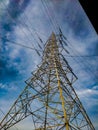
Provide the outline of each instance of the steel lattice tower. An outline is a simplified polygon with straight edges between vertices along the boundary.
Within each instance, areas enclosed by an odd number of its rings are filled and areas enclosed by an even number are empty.
[[[27,84],[25,88],[13,105],[0,124],[0,130],[6,130],[8,129],[25,118],[31,115],[32,115],[33,119],[33,125],[32,129],[37,130],[95,130],[92,124],[75,91],[73,87],[72,86],[75,81],[76,81],[77,77],[76,77],[68,63],[61,53],[62,51],[62,46],[54,33],[52,33],[45,46],[43,57],[41,65],[40,64],[38,68],[33,74],[32,72],[32,77],[27,80],[26,83]]]

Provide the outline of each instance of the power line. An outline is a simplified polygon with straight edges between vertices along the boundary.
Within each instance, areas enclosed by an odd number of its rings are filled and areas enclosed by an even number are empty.
[[[86,61],[86,62],[84,62],[84,57],[88,58],[87,57],[97,57],[97,55],[85,55],[85,56],[83,56],[74,48],[74,46],[67,40],[67,38],[63,35],[62,31],[59,32],[62,34],[62,36],[68,44],[68,46],[67,46],[71,51],[73,53],[73,55],[70,55],[68,57],[70,57],[73,58],[75,61],[80,64],[80,66],[82,65],[82,66],[84,65],[84,67],[86,67],[86,70],[85,70],[87,73],[90,72],[92,77],[93,77],[93,79],[95,79],[96,80],[96,76],[92,70],[88,62]],[[78,57],[78,59],[75,59],[76,57]],[[82,64],[80,64],[80,61],[82,62]],[[92,75],[93,72],[93,75]],[[61,30],[61,29],[60,29]]]
[[[55,12],[53,4],[53,2],[45,0],[44,1],[45,3],[49,12],[50,12],[51,9],[52,13],[52,19],[57,30],[59,30],[59,25]],[[49,5],[50,5],[51,6],[49,6]],[[50,7],[50,10],[49,8]]]
[[[74,53],[75,55],[70,55],[66,57],[72,57],[73,58],[73,57],[79,57],[79,58],[82,58],[83,57],[84,58],[84,57],[87,58],[87,57],[97,57],[98,55],[85,55],[85,56],[84,55],[83,56],[79,54],[77,55],[76,50],[75,53]],[[88,68],[88,70],[92,73],[91,67],[89,66],[89,64],[87,66],[86,63],[83,63],[84,64],[84,66]],[[56,17],[55,17],[55,21],[52,22],[58,23],[58,22],[54,22],[57,21]],[[65,38],[65,40],[67,40],[68,44],[70,44],[70,42],[68,42],[68,40]],[[48,7],[49,4],[46,3]],[[73,47],[72,50],[74,52]],[[55,11],[53,11],[54,13]],[[68,46],[69,48],[71,48]],[[72,44],[71,47],[72,47]],[[53,8],[54,9],[54,8]],[[59,26],[59,25],[58,25]],[[75,53],[76,53],[76,54]],[[96,77],[96,76],[95,76]]]
[[[46,1],[44,3],[43,0],[41,0],[44,7],[47,10],[48,16],[50,20],[52,25],[52,24],[54,29],[56,29],[56,24],[55,22],[51,16],[49,10],[48,4],[46,3]],[[82,58],[82,57],[92,57],[92,56],[81,56],[80,54],[77,55],[76,51],[74,52],[73,48],[72,48],[73,54],[75,54],[75,55],[70,55],[68,57],[81,57]],[[88,70],[89,69],[89,71],[92,71],[89,65],[86,65],[86,63],[84,63],[84,66],[86,66]],[[30,49],[32,49],[31,47],[27,47],[28,46],[20,45],[19,43],[17,45],[23,46],[22,46]],[[38,55],[40,55],[39,52],[36,48],[34,48]],[[25,24],[25,22],[24,23],[27,27],[30,33],[31,32],[29,28],[28,25]],[[55,20],[57,21],[55,17]],[[12,42],[12,43],[15,43],[15,42]],[[14,19],[10,16],[15,21]],[[33,37],[34,35],[32,35]],[[71,47],[73,46],[71,45]],[[25,18],[24,21],[25,21]],[[69,44],[70,45],[70,43]],[[34,45],[32,44],[32,45]],[[9,12],[8,12],[9,13]],[[10,15],[10,14],[9,14]],[[39,45],[38,45],[39,46]],[[92,72],[91,73],[92,73]]]
[[[64,55],[67,57],[81,57],[85,58],[92,57],[98,57],[98,55]]]
[[[84,57],[86,58],[90,57],[94,57],[94,55],[90,56],[85,55],[87,56],[82,56],[81,57],[80,53],[75,50],[74,51],[75,47],[73,50],[72,46],[69,47],[68,45],[69,49],[70,48],[73,54],[71,57],[78,63],[81,65],[79,66],[83,66],[87,69],[85,70],[88,74],[88,71],[90,73],[94,80],[96,80],[96,76],[91,68],[91,67],[87,61],[85,63],[84,61]],[[83,64],[80,64],[80,60],[81,62]],[[75,58],[79,57],[78,58],[78,59]],[[71,43],[69,44],[70,45],[71,45]],[[92,74],[93,72],[93,76]]]
[[[2,39],[6,40],[6,41],[11,43],[12,44],[16,45],[27,48],[28,49],[35,50],[39,56],[40,56],[40,55],[39,51],[41,51],[34,48],[29,47],[24,45],[10,40],[3,38]],[[89,56],[85,55],[87,56],[79,55],[81,56],[77,55],[64,55],[67,57],[72,57],[70,58],[76,57],[80,58],[81,57],[85,58],[92,57],[97,57],[98,55],[87,55]],[[82,62],[83,64],[83,61]],[[79,63],[79,62],[78,61],[78,63]]]
[[[34,50],[36,49],[22,44],[20,43],[18,43],[14,41],[12,41],[6,38],[4,38],[0,36],[1,39],[6,40],[6,42],[8,42],[12,44],[16,45],[27,48],[33,50]]]
[[[47,6],[45,2],[46,1],[41,0],[43,6],[45,10],[46,15],[47,15],[50,20],[51,26],[53,27],[53,31],[54,29],[56,33],[56,27],[51,16]]]
[[[11,21],[15,21],[15,19],[13,19],[13,18],[10,14],[8,9],[7,9],[9,17],[13,20]],[[40,55],[39,51],[35,48],[33,44],[31,43],[33,47],[34,48],[36,49],[34,49],[39,56],[40,56]],[[22,45],[18,43],[16,44],[27,48],[32,49],[31,47],[28,47],[24,45]],[[26,35],[28,34],[25,33],[23,29],[22,28],[22,32],[26,34]],[[30,32],[30,29],[27,30]],[[5,5],[4,1],[3,4],[4,5]],[[27,36],[28,40],[29,40],[28,36]],[[25,22],[24,23],[26,26]],[[14,43],[16,42],[11,42]]]

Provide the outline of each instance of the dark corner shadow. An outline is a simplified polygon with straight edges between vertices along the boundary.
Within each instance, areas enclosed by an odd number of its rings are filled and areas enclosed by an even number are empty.
[[[94,28],[98,35],[98,24],[97,26],[98,22],[98,7],[97,0],[79,0],[79,1],[87,15],[92,24]]]

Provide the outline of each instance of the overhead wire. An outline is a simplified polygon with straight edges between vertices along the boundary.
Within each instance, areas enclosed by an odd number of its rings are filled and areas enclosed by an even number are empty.
[[[50,6],[50,2],[46,0],[44,0],[44,3],[48,12],[53,24],[56,29],[57,29],[58,25],[57,27],[57,24],[54,19],[55,17],[54,12]],[[51,12],[52,12],[52,13],[51,14]]]
[[[23,23],[32,36],[32,37],[35,41],[40,49],[43,50],[42,48],[43,48],[40,44],[41,42],[43,45],[43,42],[41,38],[39,36],[36,30],[32,29],[34,30],[34,32],[39,40],[39,41],[38,41],[31,30],[28,25],[24,22],[23,22]],[[35,48],[36,51],[38,55],[41,55],[40,54],[37,49]],[[24,14],[26,18],[26,19],[24,18],[24,21],[27,21],[25,20],[27,19],[28,21],[28,17],[26,17],[27,16],[23,13]],[[34,45],[35,44],[31,45],[34,46]],[[40,41],[40,43],[38,42]],[[38,53],[39,53],[39,54],[38,54]]]
[[[51,9],[52,14],[49,15],[53,15],[50,17],[52,17],[52,21],[53,21],[56,28],[58,34],[59,26],[59,24],[56,16],[53,4],[53,1],[44,0],[44,1],[49,12],[50,12]],[[49,5],[50,5],[50,6],[49,7]]]
[[[84,56],[82,56],[81,56],[79,52],[74,48],[76,50],[73,50],[72,45],[70,42],[71,47],[70,45],[70,48],[74,55],[77,55],[78,59],[83,63],[81,64],[84,65],[86,67],[87,73],[88,71],[91,75],[92,76],[94,77],[95,80],[96,76],[90,66],[88,62],[89,61],[84,62]],[[89,56],[85,56],[86,58]],[[90,57],[92,57],[91,55]],[[93,73],[93,75],[91,74]],[[79,59],[79,58],[80,58],[81,59]]]
[[[84,65],[91,74],[93,71],[91,70],[91,67],[89,66],[89,64],[83,63]],[[74,54],[77,55],[77,57],[80,57],[81,58],[83,57],[84,58],[84,57],[92,57],[92,56],[81,56],[80,54]],[[55,17],[55,21],[52,22],[55,22],[54,24],[59,22],[57,22],[56,17],[54,16]],[[49,6],[49,4],[46,2],[47,5],[46,6]],[[74,56],[71,56],[69,55],[69,57],[72,57],[73,58]],[[74,52],[73,47],[72,50]],[[57,24],[60,27],[59,24]],[[71,44],[68,42],[68,44]],[[53,12],[55,12],[54,10]],[[83,62],[83,59],[82,62]],[[44,1],[45,2],[45,1]],[[53,2],[52,2],[53,3]],[[48,8],[48,7],[47,7]],[[53,8],[54,9],[54,8]],[[56,22],[55,21],[56,21]],[[67,40],[67,39],[66,40]],[[69,46],[68,46],[69,47]],[[72,46],[71,47],[72,47]],[[96,76],[95,77],[96,77]]]
[[[32,29],[35,33],[36,34],[40,34],[38,33],[43,34],[41,35],[45,37],[46,34],[42,32],[39,31],[41,30],[36,29],[33,27],[32,26],[32,25],[27,15],[26,14],[26,10],[25,12],[24,10],[23,15],[26,17],[25,22],[28,21],[29,21],[30,26],[31,24],[30,29]],[[25,23],[25,24],[28,28],[28,24]],[[31,4],[32,4],[32,3],[31,2]],[[39,9],[39,11],[40,11],[40,10]],[[31,17],[30,16],[30,18],[31,18]],[[23,17],[23,19],[24,19],[24,18]]]
[[[25,12],[24,10],[23,15],[24,15],[22,23],[23,23],[23,24],[28,30],[36,41],[38,42],[35,38],[34,34],[33,33],[35,33],[37,35],[38,35],[38,31],[35,30],[37,29],[32,28],[31,22],[30,21],[25,13]],[[26,25],[26,21],[29,21],[30,26],[31,25],[29,29],[29,27],[27,23]],[[35,32],[32,32],[31,29],[34,31]]]
[[[60,28],[59,24],[58,23],[56,16],[54,13],[55,11],[54,8],[51,7],[53,15],[54,14],[54,18],[55,18],[54,20],[58,27],[58,28]],[[84,55],[82,56],[82,55],[76,55],[76,57],[79,57],[80,56],[80,57],[93,57],[93,56],[98,56],[98,55]],[[48,3],[46,2],[47,6],[47,7],[49,2]],[[53,6],[53,2],[51,2]],[[72,56],[74,56],[73,54]],[[66,38],[67,41],[67,38]],[[69,43],[68,41],[67,42]],[[45,0],[46,1],[46,0]],[[70,57],[70,56],[69,57]]]
[[[43,0],[41,0],[43,4],[44,7],[46,8],[47,12],[52,24],[53,24],[53,28],[55,28],[56,30],[55,23],[54,22],[56,21],[53,21],[50,14],[49,13],[49,8],[47,4],[48,3],[44,3]],[[36,51],[38,55],[40,55],[37,50],[35,47],[35,51]],[[30,47],[24,46],[26,45],[20,45],[27,48],[31,48]],[[92,74],[91,68],[89,68],[89,72],[90,70]],[[87,65],[84,63],[86,66],[88,69],[88,65]],[[76,56],[79,57],[85,57],[83,56]],[[71,57],[75,57],[73,56],[68,56]],[[29,29],[28,27],[29,31],[31,30]],[[20,43],[16,44],[19,45],[19,44]],[[9,15],[10,15],[10,14],[9,13]],[[13,19],[13,18],[12,17],[12,19]],[[32,36],[33,36],[33,35],[32,34]],[[14,43],[15,43],[15,42],[14,41]],[[39,45],[38,44],[38,46],[39,46]],[[40,46],[40,48],[41,48],[41,47]],[[72,50],[73,52],[73,49]],[[86,55],[86,57],[87,57],[87,56]],[[89,67],[90,67],[91,66],[89,66]]]
[[[10,15],[9,10],[7,9],[9,17],[15,22],[16,22],[14,18]],[[34,50],[35,50],[38,55],[40,56],[40,54],[36,48],[34,47],[35,46],[31,43],[34,49],[35,48]],[[22,29],[22,32],[26,35],[27,35],[25,31]],[[20,45],[26,47],[28,46],[22,45]],[[2,4],[5,5],[4,1]],[[28,35],[27,38],[29,41]],[[19,45],[18,43],[17,45]],[[30,48],[29,46],[28,48]],[[25,23],[24,22],[24,24],[25,24]],[[29,31],[30,33],[30,30]],[[15,43],[15,42],[14,41],[14,43]]]
[[[26,26],[24,27],[27,27],[28,32],[29,31],[33,38],[36,42],[38,46],[42,51],[43,49],[42,50],[43,46],[42,48],[40,44],[41,42],[43,44],[44,44],[42,40],[39,36],[37,31],[35,30],[37,29],[32,28],[31,27],[32,27],[31,22],[29,20],[26,14],[25,15],[25,10],[23,13],[24,17],[23,20],[24,22],[22,23]],[[28,23],[27,25],[25,21],[27,21],[25,20],[29,21],[29,23],[31,26],[29,29]],[[39,56],[41,55],[39,51],[35,48],[35,50]],[[37,38],[40,40],[38,41],[35,36],[36,34]],[[31,32],[33,31],[30,29],[33,29],[34,32]],[[35,33],[35,35],[34,34],[32,33]],[[40,41],[40,43],[38,42]],[[34,46],[34,45],[33,44],[33,46]]]
[[[50,13],[45,2],[46,1],[41,0],[43,7],[45,11],[45,13],[49,19],[50,22],[54,32],[56,33],[57,32],[56,27],[54,23]]]
[[[17,25],[16,21],[11,15],[8,9],[9,8],[6,8],[8,17],[10,17],[12,21],[14,21]],[[2,4],[5,6],[6,6],[3,0]],[[25,34],[26,34],[23,29],[22,28],[22,32]],[[20,24],[19,23],[19,25],[20,25]],[[28,37],[27,36],[27,38],[28,38]]]
[[[26,20],[24,18],[23,23],[27,28],[29,32],[30,32],[34,39],[34,41],[35,39],[37,43],[40,48],[41,50],[42,48],[38,42],[34,37],[34,36],[28,26],[28,24],[27,26],[25,22]],[[11,19],[15,21],[15,19],[13,19],[13,18],[10,14],[8,9],[7,8],[8,13],[11,18]],[[36,34],[39,39],[41,43],[42,41],[41,39],[38,35],[36,31],[36,33]],[[35,47],[35,51],[36,51],[38,55],[40,55],[36,48]],[[27,35],[25,31],[22,29],[22,32],[26,35]],[[23,46],[25,47],[25,45],[20,45]],[[34,47],[33,43],[32,46]],[[28,18],[27,16],[26,19]],[[19,45],[18,43],[17,45]],[[28,48],[30,48],[29,46]],[[4,3],[3,4],[4,6]],[[26,16],[26,15],[25,14],[25,16]],[[35,31],[35,30],[34,29],[34,31]],[[28,36],[27,37],[28,39]],[[14,43],[15,43],[15,42],[14,41]]]
[[[81,56],[77,55],[64,55],[67,57],[81,57],[85,58],[92,57],[98,57],[98,55],[79,55]]]
[[[86,55],[85,56],[79,55],[71,55],[67,57],[89,57],[98,56],[96,55],[90,55],[92,56]],[[30,29],[27,24],[23,22],[24,24],[28,29],[32,34],[32,32],[30,30]],[[49,12],[49,9],[47,5],[47,2],[46,1],[43,2],[43,0],[41,0],[43,3],[45,2],[48,10]],[[56,15],[54,15],[56,22],[57,25],[59,26],[59,25],[55,16]],[[25,48],[25,45],[21,45],[20,43],[16,43],[19,44],[22,46],[24,46]],[[34,30],[36,34],[37,36],[37,34],[36,30]],[[40,38],[39,38],[41,42],[42,42]],[[27,47],[26,45],[27,48],[31,48],[29,47]],[[52,8],[51,8],[52,10],[54,9]],[[27,19],[29,18],[27,17],[26,17]],[[14,20],[13,17],[12,19]],[[55,12],[54,10],[53,12]],[[14,42],[13,40],[12,42]],[[32,47],[31,49],[33,49]],[[26,15],[25,14],[25,16],[26,16]],[[53,24],[53,21],[52,22]],[[54,25],[55,25],[55,24],[54,23]],[[33,37],[33,34],[32,35]],[[8,39],[7,38],[7,40],[8,40]],[[72,45],[71,44],[71,46],[72,46]],[[66,54],[66,56],[67,56],[67,55]]]
[[[90,55],[90,56],[89,55],[87,56],[86,54],[85,56],[81,56],[80,54],[75,54],[75,55],[73,55],[73,56],[69,55],[69,57],[81,57],[81,58],[83,57],[84,58],[84,57],[87,58],[87,57],[93,57],[94,55]],[[92,73],[91,67],[89,66],[89,64],[87,65],[85,63],[83,63],[84,65],[90,73]],[[48,4],[46,3],[47,5],[46,6],[48,6]],[[55,22],[55,21],[52,21],[52,22]],[[56,18],[55,19],[57,21]],[[56,22],[57,24],[58,22]],[[68,43],[69,45],[70,43]],[[78,63],[81,64],[78,62]],[[83,62],[83,60],[82,61]],[[44,1],[45,2],[45,1]],[[47,7],[48,8],[48,7]],[[49,9],[48,9],[49,10]],[[54,12],[54,11],[53,11]],[[55,25],[55,24],[54,24]],[[67,40],[67,39],[66,39]],[[69,46],[68,46],[69,47]],[[73,49],[72,49],[73,50]],[[73,52],[74,52],[74,51]],[[95,56],[96,56],[96,55]],[[89,67],[88,67],[89,66]]]
[[[81,57],[85,57],[85,56],[81,56]],[[69,55],[71,58],[72,56]],[[74,55],[74,56],[76,56]],[[78,56],[79,57],[79,56]],[[87,56],[86,56],[87,57]],[[89,56],[88,57],[89,57]]]
[[[88,54],[90,55],[84,55],[78,54],[80,55],[67,55],[65,56],[72,57],[84,57],[82,58],[91,57],[97,57],[98,55],[93,54],[93,55]],[[75,49],[74,47],[67,39],[63,34],[65,40],[67,41],[66,43],[63,39],[63,41],[66,45],[67,46],[70,48],[73,50],[73,49],[74,48]],[[76,50],[74,51],[78,53],[78,51]],[[69,46],[68,45],[70,45],[70,47]],[[71,48],[72,46],[73,48],[72,48]],[[68,44],[67,43],[68,41]]]
[[[97,57],[97,55],[90,55],[90,56],[89,55],[87,56],[87,55],[83,56],[81,54],[76,53],[76,50],[73,50],[75,49],[72,45],[63,34],[64,38],[67,41],[67,44],[66,45],[68,48],[71,49],[72,52],[73,53],[73,55],[71,55],[69,54],[69,55],[66,55],[67,57],[70,57],[73,58],[74,60],[80,64],[80,61],[78,62],[77,59],[75,59],[75,57],[78,57],[78,60],[79,58],[84,58],[85,57],[87,58],[87,57],[94,57],[94,56]],[[84,59],[81,60],[82,63],[83,63],[82,66],[84,65],[86,67],[88,72],[90,72],[92,75],[93,71],[91,69],[88,62],[88,65],[82,61],[84,61]],[[96,79],[96,76],[95,75],[93,76],[95,80]],[[61,32],[61,29],[59,29],[60,33],[64,34]],[[63,41],[64,42],[64,41]],[[66,43],[66,42],[65,42]],[[73,48],[74,48],[74,49]],[[65,51],[66,52],[66,51]],[[88,66],[89,66],[89,67]]]
[[[9,40],[10,39],[5,38],[0,36],[0,39],[6,40],[6,42],[10,42],[9,43],[23,47],[33,50],[35,50],[35,48],[30,47],[17,42]],[[7,44],[8,43],[6,43],[6,44]]]
[[[86,72],[91,74],[91,76],[95,81],[97,79],[96,76],[92,70],[90,66],[89,63],[87,63],[87,60],[86,63],[84,62],[84,57],[88,58],[88,57],[93,57],[93,56],[88,56],[86,55],[86,56],[81,56],[79,52],[77,52],[77,51],[69,41],[68,44],[69,45],[68,48],[71,50],[72,53],[73,53],[73,55],[70,55],[66,57],[70,57],[73,58],[80,66],[84,66],[86,69],[85,70]],[[82,64],[79,63],[81,62]],[[78,57],[78,59],[76,59]],[[93,72],[93,75],[92,75]],[[73,48],[74,48],[74,49]],[[74,50],[75,49],[75,50]]]
[[[42,51],[43,49],[41,48],[43,48],[40,44],[41,42],[43,45],[43,42],[41,38],[40,38],[38,34],[34,29],[34,32],[39,40],[39,41],[37,40],[32,31],[25,22],[24,25],[25,25],[32,36],[34,40],[35,40],[38,46]],[[26,17],[25,12],[24,14],[26,18],[26,19],[24,18],[25,21],[27,18],[28,21],[28,17]],[[40,43],[38,42],[40,41]],[[34,46],[34,45],[33,44],[33,46]],[[36,50],[37,50],[37,49],[36,48]]]

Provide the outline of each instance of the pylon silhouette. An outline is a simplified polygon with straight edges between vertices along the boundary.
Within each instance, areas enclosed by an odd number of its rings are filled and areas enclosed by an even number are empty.
[[[32,115],[33,119],[33,125],[32,129],[37,130],[95,130],[87,114],[74,89],[72,85],[77,79],[76,75],[73,72],[67,61],[63,56],[61,53],[62,49],[62,43],[59,38],[59,43],[56,36],[53,32],[45,46],[41,65],[38,68],[33,74],[32,72],[32,77],[27,80],[26,83],[27,85],[4,118],[1,122],[0,126],[0,130],[6,130],[8,129],[25,118],[31,115]]]

